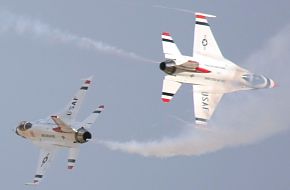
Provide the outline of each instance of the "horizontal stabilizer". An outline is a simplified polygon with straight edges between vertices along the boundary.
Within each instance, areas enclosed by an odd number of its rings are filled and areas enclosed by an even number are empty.
[[[162,95],[161,98],[164,103],[166,103],[170,102],[173,97],[176,93],[182,84],[178,82],[168,79],[168,77],[165,77],[163,81]]]
[[[82,123],[83,127],[88,129],[89,128],[96,122],[96,120],[100,114],[104,109],[104,105],[102,105],[100,106],[89,115]]]
[[[178,48],[174,42],[169,32],[163,32],[162,35],[162,41],[163,51],[166,59],[175,59],[177,57],[181,56],[181,54]]]
[[[69,153],[67,163],[68,163],[67,168],[70,170],[74,168],[76,164],[76,160],[79,153],[79,147],[74,147],[76,148],[69,148]]]

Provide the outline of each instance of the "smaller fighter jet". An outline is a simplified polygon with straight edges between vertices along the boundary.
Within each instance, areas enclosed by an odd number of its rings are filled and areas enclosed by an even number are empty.
[[[252,90],[257,89],[272,88],[276,86],[275,82],[271,79],[261,75],[253,73],[237,65],[224,57],[214,37],[207,19],[216,16],[202,13],[196,13],[195,32],[194,37],[193,52],[192,56],[185,56],[180,52],[169,32],[162,32],[162,41],[163,51],[166,60],[160,63],[160,69],[167,74],[164,78],[161,98],[163,102],[168,103],[178,91],[182,84],[191,84],[193,88],[193,92],[194,108],[196,124],[201,125],[206,125],[208,121],[211,117],[224,94],[244,90]]]
[[[62,113],[55,115],[50,116],[49,118],[40,120],[35,122],[21,121],[16,130],[16,134],[29,140],[40,148],[40,154],[38,163],[36,173],[32,182],[30,183],[26,183],[26,185],[34,185],[38,184],[43,178],[44,174],[54,157],[56,152],[61,148],[67,148],[68,150],[67,168],[71,170],[75,166],[77,158],[79,151],[80,144],[86,143],[92,138],[92,134],[88,130],[95,122],[99,114],[103,111],[104,107],[103,105],[100,106],[89,115],[86,119],[81,122],[76,122],[75,118],[79,110],[89,86],[90,86],[92,77],[86,79],[76,94],[71,100]]]

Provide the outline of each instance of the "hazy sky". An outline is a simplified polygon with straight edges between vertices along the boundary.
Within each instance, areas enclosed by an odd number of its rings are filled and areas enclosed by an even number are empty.
[[[38,1],[34,0],[16,1],[0,0],[0,51],[2,91],[0,103],[2,120],[0,169],[1,189],[29,189],[23,183],[31,181],[35,173],[39,150],[28,141],[17,136],[13,131],[21,120],[32,121],[46,117],[64,107],[82,83],[80,79],[94,74],[94,80],[81,109],[78,119],[83,119],[99,104],[105,104],[105,110],[93,128],[94,143],[83,144],[75,171],[66,171],[67,152],[60,150],[38,189],[48,190],[61,188],[70,189],[98,189],[113,190],[117,189],[162,190],[222,190],[229,189],[242,190],[271,189],[284,190],[290,187],[290,137],[290,108],[289,99],[290,21],[289,0],[267,1],[258,0],[254,1],[187,1],[159,0],[135,1],[131,0],[81,1]],[[193,128],[192,86],[183,86],[171,104],[164,105],[160,99],[163,75],[157,63],[164,59],[161,47],[160,33],[164,31],[170,32],[182,52],[191,56],[193,44],[194,16],[190,14],[156,7],[156,5],[165,6],[212,14],[218,17],[209,21],[221,50],[226,57],[243,67],[274,79],[278,84],[279,88],[230,94],[224,97],[210,123],[212,127],[210,131],[201,131]],[[123,151],[114,151],[96,142],[103,140],[115,142]]]

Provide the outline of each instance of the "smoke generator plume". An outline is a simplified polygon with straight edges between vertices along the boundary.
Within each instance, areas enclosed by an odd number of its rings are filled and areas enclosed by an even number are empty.
[[[234,147],[254,143],[290,128],[290,107],[286,100],[290,97],[290,81],[289,77],[290,67],[290,25],[289,25],[267,42],[265,46],[247,59],[244,64],[250,68],[266,75],[272,78],[278,83],[278,87],[273,89],[268,89],[257,91],[239,92],[232,94],[227,94],[215,112],[219,116],[213,118],[208,130],[195,128],[193,124],[188,124],[188,127],[175,137],[171,138],[167,137],[158,140],[145,142],[132,141],[126,142],[103,141],[99,142],[113,150],[118,150],[130,153],[139,154],[145,156],[166,157],[182,155],[199,155],[209,153],[220,150],[227,147]]]
[[[146,62],[156,63],[156,62],[138,55],[132,52],[128,52],[124,50],[108,44],[85,37],[81,37],[71,33],[52,27],[47,24],[31,18],[17,15],[12,13],[8,11],[0,11],[0,33],[11,32],[15,32],[20,35],[30,35],[35,38],[46,40],[56,43],[65,44],[71,44],[81,49],[86,49],[101,52],[107,53],[119,56],[125,57],[136,60]]]
[[[194,15],[196,13],[190,10],[178,8],[169,7],[161,5],[155,5],[152,7],[157,8],[164,9],[176,11],[180,12],[189,13]]]

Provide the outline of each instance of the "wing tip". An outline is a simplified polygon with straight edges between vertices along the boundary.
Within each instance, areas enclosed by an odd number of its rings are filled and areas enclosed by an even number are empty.
[[[196,18],[204,19],[209,18],[214,18],[217,16],[213,15],[204,13],[198,12],[195,13]]]
[[[172,100],[166,98],[161,98],[164,103],[168,103]]]
[[[162,35],[166,36],[170,36],[172,35],[168,32],[162,32]]]
[[[93,75],[90,76],[81,80],[85,81],[84,82],[84,84],[91,84],[93,77]]]
[[[202,118],[200,118],[196,117],[195,121],[196,119],[196,123],[198,126],[203,125],[203,126],[207,125],[207,121],[209,120]]]
[[[25,185],[29,186],[30,185],[38,185],[39,183],[39,181],[35,180],[32,182],[25,183]]]
[[[91,84],[91,80],[85,80],[85,84]]]

